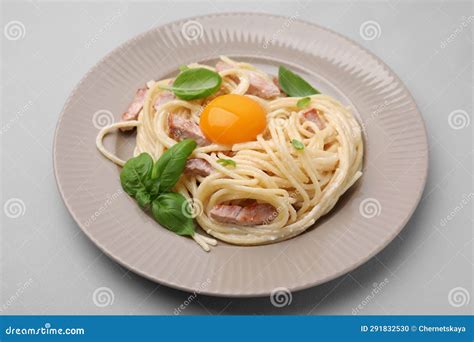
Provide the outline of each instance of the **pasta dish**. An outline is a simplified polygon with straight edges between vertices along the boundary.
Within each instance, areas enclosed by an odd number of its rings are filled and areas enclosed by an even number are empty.
[[[121,181],[125,191],[129,194],[164,227],[180,235],[190,235],[205,251],[217,241],[211,237],[236,245],[261,245],[285,240],[302,233],[333,208],[339,199],[362,175],[363,145],[360,126],[348,108],[332,97],[320,93],[302,78],[283,66],[279,68],[278,77],[269,75],[250,64],[235,61],[223,56],[215,66],[192,64],[180,67],[178,77],[149,82],[137,91],[135,97],[120,121],[103,128],[97,136],[97,147],[102,154],[116,164],[122,166]],[[133,156],[127,162],[104,148],[103,139],[107,134],[118,129],[124,131],[136,129],[136,141]],[[194,219],[209,236],[197,233],[194,228]]]

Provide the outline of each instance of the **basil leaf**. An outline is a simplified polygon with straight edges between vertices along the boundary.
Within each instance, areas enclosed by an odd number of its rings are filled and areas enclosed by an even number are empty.
[[[303,150],[304,148],[304,144],[300,141],[296,139],[292,139],[294,140],[291,140],[291,142],[293,146],[296,150]]]
[[[135,198],[136,194],[140,192],[147,192],[147,189],[150,185],[150,180],[152,172],[153,166],[153,160],[150,155],[146,153],[143,153],[138,156],[130,159],[126,162],[120,174],[120,178],[123,189],[131,196]]]
[[[296,105],[298,108],[302,108],[306,107],[310,104],[311,100],[311,98],[307,97],[305,97],[298,100]]]
[[[234,160],[228,159],[218,159],[217,162],[218,163],[225,167],[228,166],[230,166],[234,168],[236,167],[236,162]]]
[[[184,100],[191,100],[204,98],[213,94],[220,88],[222,81],[221,76],[216,72],[203,68],[193,68],[182,71],[173,82],[172,90],[177,97]]]
[[[149,193],[145,190],[141,190],[137,192],[135,196],[134,196],[137,201],[138,204],[142,209],[147,210],[149,209],[152,202],[152,197],[150,193]]]
[[[186,216],[184,212],[187,201],[185,197],[178,193],[165,193],[156,198],[153,202],[152,207],[152,215],[157,222],[169,230],[179,235],[186,235],[193,236],[195,229],[194,221],[190,216]]]
[[[302,78],[288,69],[280,65],[279,70],[279,83],[284,92],[288,95],[292,97],[303,97],[316,94],[320,94],[320,92],[314,88],[307,82]]]
[[[197,145],[195,141],[191,139],[186,139],[174,145],[162,154],[159,160],[154,165],[151,177],[153,180],[158,179],[160,183],[159,188],[159,192],[167,192],[171,190],[179,179],[184,170],[185,164],[187,159],[195,149]]]
[[[159,179],[154,179],[150,177],[150,178],[147,183],[147,190],[150,195],[152,200],[158,196],[160,192],[160,183]],[[153,175],[153,170],[152,173]]]
[[[186,70],[191,69],[186,65],[181,65],[177,68],[182,72]]]

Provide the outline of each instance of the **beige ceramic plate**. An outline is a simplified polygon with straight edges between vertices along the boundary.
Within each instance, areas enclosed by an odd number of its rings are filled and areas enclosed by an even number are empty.
[[[149,31],[127,42],[107,55],[86,75],[70,96],[58,123],[54,146],[54,160],[57,182],[66,205],[76,221],[88,237],[104,252],[119,263],[142,276],[175,288],[221,296],[262,296],[281,286],[293,291],[323,283],[354,269],[383,249],[401,230],[412,214],[420,198],[427,175],[427,141],[423,122],[412,97],[399,79],[383,62],[363,48],[339,34],[310,23],[262,14],[234,13],[198,17],[169,24]],[[331,212],[305,233],[290,240],[266,246],[242,247],[221,243],[209,253],[203,252],[192,240],[178,236],[161,227],[139,209],[135,202],[122,192],[119,180],[119,169],[100,155],[95,146],[95,137],[100,127],[120,118],[138,87],[151,79],[161,79],[175,72],[180,65],[196,61],[213,63],[221,54],[252,63],[274,74],[278,65],[283,64],[300,74],[323,92],[334,96],[351,107],[364,128],[365,150],[364,175]],[[133,135],[113,134],[106,139],[106,146],[125,159],[129,157],[134,143]]]

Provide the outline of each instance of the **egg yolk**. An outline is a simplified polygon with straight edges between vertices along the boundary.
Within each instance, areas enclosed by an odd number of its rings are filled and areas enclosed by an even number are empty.
[[[265,111],[259,103],[252,99],[243,95],[227,94],[216,98],[207,105],[201,115],[200,120],[200,127],[205,136],[214,143],[227,145],[256,140],[257,135],[263,132],[266,126],[266,115]]]

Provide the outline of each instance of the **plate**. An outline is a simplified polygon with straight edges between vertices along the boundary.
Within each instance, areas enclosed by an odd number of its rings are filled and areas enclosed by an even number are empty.
[[[428,160],[427,138],[422,118],[411,95],[396,75],[380,59],[352,41],[334,32],[311,23],[271,15],[251,13],[212,14],[186,19],[155,28],[128,41],[107,55],[85,75],[68,99],[58,122],[54,144],[54,164],[57,183],[65,204],[81,229],[103,252],[128,269],[156,282],[182,290],[218,296],[265,296],[280,288],[295,291],[324,283],[354,269],[381,251],[404,227],[419,202],[427,176]],[[190,239],[180,237],[161,227],[140,209],[132,199],[122,191],[119,180],[120,169],[102,156],[95,147],[95,138],[101,127],[119,119],[137,89],[150,79],[162,79],[176,72],[178,66],[193,62],[214,63],[220,54],[251,63],[275,75],[278,65],[285,65],[300,74],[322,92],[333,96],[352,108],[364,131],[365,149],[363,176],[352,189],[344,195],[334,209],[303,234],[287,241],[264,246],[242,247],[221,243],[209,253],[204,252]],[[126,160],[131,154],[135,137],[117,133],[106,137],[106,147]]]

